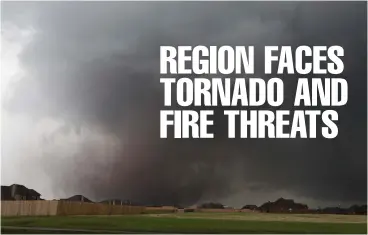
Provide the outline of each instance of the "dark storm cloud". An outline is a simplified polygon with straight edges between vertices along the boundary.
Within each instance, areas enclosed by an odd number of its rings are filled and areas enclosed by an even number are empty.
[[[50,177],[61,183],[65,191],[78,190],[97,199],[121,197],[144,202],[189,204],[205,198],[214,199],[229,196],[245,189],[269,192],[284,190],[295,195],[329,201],[366,201],[366,64],[366,3],[322,2],[304,3],[238,2],[185,3],[171,2],[160,3],[146,2],[114,2],[106,3],[90,2],[44,3],[4,3],[3,8],[3,22],[13,23],[25,27],[32,26],[36,32],[31,43],[26,47],[20,57],[23,68],[27,71],[27,77],[17,84],[14,98],[7,103],[7,108],[15,112],[23,112],[38,117],[49,116],[66,121],[73,128],[86,127],[116,137],[120,144],[115,150],[113,157],[101,163],[93,145],[87,143],[74,158],[61,161],[49,159],[48,165],[58,165],[58,173],[50,172]],[[159,110],[163,104],[163,90],[159,80],[159,45],[206,45],[255,45],[257,49],[267,45],[342,45],[345,50],[345,76],[349,83],[349,102],[347,106],[339,109],[340,128],[339,137],[333,140],[320,139],[304,140],[226,140],[225,135],[227,124],[220,119],[216,120],[216,138],[212,140],[159,140]],[[296,76],[283,76],[290,99],[295,88]],[[258,49],[256,63],[262,64],[262,50]],[[266,78],[261,72],[263,68],[258,66],[256,75]]]

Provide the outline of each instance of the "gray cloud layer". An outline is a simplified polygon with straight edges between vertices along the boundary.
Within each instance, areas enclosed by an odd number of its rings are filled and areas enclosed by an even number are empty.
[[[207,198],[216,199],[230,196],[244,190],[261,192],[266,194],[278,191],[287,191],[296,196],[328,201],[351,201],[364,202],[366,198],[366,125],[367,121],[366,78],[366,2],[301,2],[297,3],[245,2],[199,2],[195,3],[171,2],[160,3],[148,2],[66,2],[12,3],[3,3],[3,21],[23,27],[32,26],[36,32],[33,39],[20,56],[22,66],[28,75],[15,86],[14,97],[5,104],[8,110],[39,118],[49,116],[65,122],[66,126],[58,135],[86,128],[113,137],[118,143],[108,157],[98,153],[93,143],[85,143],[72,159],[48,158],[45,164],[50,169],[49,176],[65,191],[79,191],[98,199],[120,197],[145,202],[190,204]],[[227,124],[220,119],[216,121],[216,140],[159,140],[159,111],[163,102],[163,92],[159,80],[159,45],[198,45],[255,45],[257,49],[265,45],[342,45],[345,49],[345,76],[349,83],[349,102],[347,106],[339,109],[340,127],[339,137],[333,140],[320,139],[308,140],[227,140],[223,134]],[[295,85],[295,76],[284,77],[289,92],[287,96],[291,98]]]

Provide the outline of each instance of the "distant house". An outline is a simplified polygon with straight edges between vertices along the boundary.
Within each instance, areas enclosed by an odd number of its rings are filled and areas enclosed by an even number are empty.
[[[245,209],[255,211],[253,210],[258,210],[258,207],[255,205],[246,205],[244,206],[240,209]]]
[[[29,199],[27,200],[43,200],[39,197],[41,196],[38,192],[33,189],[29,189],[28,193]]]
[[[36,191],[32,189],[29,189],[23,185],[13,184],[14,185],[6,186],[1,186],[1,200],[41,200],[40,196],[42,195]]]
[[[308,210],[308,206],[304,204],[299,203],[295,203],[293,199],[288,199],[280,198],[274,202],[270,202],[264,203],[261,207],[260,205],[260,209],[262,212],[279,213],[300,213],[307,212]]]
[[[210,202],[208,203],[204,203],[198,206],[198,208],[203,209],[223,209],[225,208],[224,205],[220,204],[222,203],[216,203]]]
[[[132,202],[128,200],[114,199],[108,199],[110,200],[105,200],[100,202],[100,203],[114,205],[132,205]]]
[[[64,199],[60,199],[60,200],[65,201],[82,202],[92,202],[91,200],[82,195],[75,195],[69,198]]]
[[[367,205],[360,205],[362,206],[356,205],[351,206],[348,210],[350,215],[351,214],[355,214],[366,215],[367,213]]]
[[[11,190],[10,186],[1,186],[1,200],[16,200],[12,197]]]
[[[342,208],[338,206],[336,207],[327,207],[322,209],[318,208],[317,213],[328,214],[351,214],[362,215],[366,215],[367,213],[367,205],[354,205],[349,208]]]
[[[328,214],[347,214],[348,212],[348,210],[343,208],[337,207],[325,207],[327,208],[323,208],[321,211],[321,213]]]

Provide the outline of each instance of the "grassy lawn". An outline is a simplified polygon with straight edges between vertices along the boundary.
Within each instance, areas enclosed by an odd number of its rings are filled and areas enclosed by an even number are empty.
[[[366,234],[367,230],[367,226],[364,215],[362,218],[363,223],[338,221],[330,222],[308,222],[280,220],[272,221],[267,221],[272,219],[268,217],[266,220],[244,219],[235,218],[233,213],[226,214],[224,213],[211,213],[208,215],[205,213],[189,213],[187,214],[172,214],[169,216],[138,215],[134,216],[129,215],[123,216],[79,216],[57,217],[14,217],[10,218],[4,217],[1,222],[3,226],[33,227],[48,228],[61,228],[99,230],[106,230],[118,232],[134,232],[177,233],[321,233],[327,234],[336,233],[355,233]],[[14,233],[11,230],[2,228],[2,233]],[[269,216],[269,214],[256,215],[259,216]],[[251,218],[250,214],[244,215],[243,216]],[[276,217],[281,215],[271,215]],[[23,234],[27,231],[21,231]]]
[[[1,233],[6,234],[86,234],[85,232],[78,232],[72,231],[68,232],[62,231],[54,231],[38,230],[20,229],[1,229]],[[87,234],[91,234],[92,233],[87,233]],[[96,234],[98,234],[97,232]]]
[[[202,213],[176,213],[156,214],[148,215],[146,216],[159,217],[189,218],[208,219],[245,220],[268,221],[275,221],[298,222],[314,222],[337,223],[366,223],[368,217],[360,215],[346,215],[324,214],[285,214],[263,213],[258,213],[254,212],[246,213]]]

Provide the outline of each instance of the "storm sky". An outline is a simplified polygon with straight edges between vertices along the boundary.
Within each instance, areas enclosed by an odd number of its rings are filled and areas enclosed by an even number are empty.
[[[360,203],[366,203],[367,181],[367,158],[366,147],[367,113],[366,2],[358,2],[140,2],[2,2],[2,128],[2,184],[20,183],[37,190],[47,199],[58,198],[80,194],[95,200],[118,198],[147,203],[178,204],[189,205],[206,201],[217,201],[232,205],[257,204],[280,197],[291,197],[312,206]],[[347,105],[339,108],[339,136],[332,140],[324,139],[228,140],[225,135],[226,121],[221,119],[216,120],[216,138],[212,140],[159,140],[159,111],[163,106],[163,88],[159,81],[159,49],[160,45],[254,45],[258,55],[264,45],[328,45],[341,45],[345,49],[343,77],[349,82],[349,100]],[[286,87],[293,91],[296,84],[296,76],[283,76]],[[256,64],[256,75],[266,78]],[[262,56],[256,56],[256,63],[262,64]],[[285,98],[293,97],[291,92]]]

